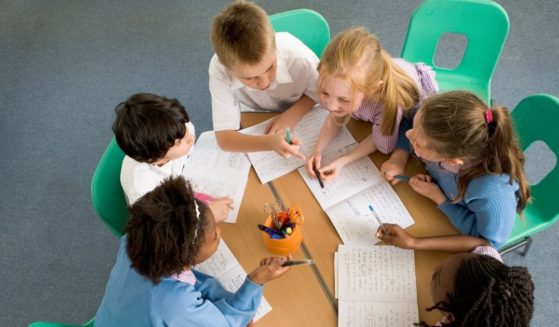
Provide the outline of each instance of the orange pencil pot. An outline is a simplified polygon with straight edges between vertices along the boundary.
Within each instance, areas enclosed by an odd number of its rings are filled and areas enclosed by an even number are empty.
[[[301,224],[296,224],[292,229],[292,233],[288,238],[272,239],[268,233],[262,232],[264,244],[268,250],[275,254],[280,255],[286,255],[294,252],[299,248],[302,241],[302,234],[301,230],[302,226]],[[266,227],[273,228],[273,224],[272,220],[270,216],[268,216],[264,224]]]

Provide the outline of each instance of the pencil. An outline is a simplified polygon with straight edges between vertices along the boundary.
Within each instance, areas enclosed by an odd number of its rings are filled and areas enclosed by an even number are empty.
[[[386,229],[384,225],[381,221],[379,217],[374,209],[371,204],[369,204],[369,208],[373,216],[377,223],[383,231],[385,235],[389,235],[389,234]]]
[[[315,264],[314,260],[312,259],[304,259],[306,260],[291,261],[287,261],[283,264],[282,265],[283,267],[301,265],[308,265]]]

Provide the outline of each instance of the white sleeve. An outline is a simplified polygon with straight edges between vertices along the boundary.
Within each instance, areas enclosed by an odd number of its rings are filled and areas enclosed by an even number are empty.
[[[217,56],[214,55],[210,63],[209,72],[209,87],[211,95],[213,128],[215,131],[230,130],[238,130],[240,127],[240,112],[239,101],[234,96],[230,88],[230,82],[226,80],[226,77],[224,72],[225,68],[218,61]]]
[[[318,62],[318,58],[314,55],[313,58],[309,58],[307,62],[308,67],[306,68],[307,74],[307,84],[304,93],[306,95],[319,104],[318,91],[318,78],[319,76],[317,68]],[[316,59],[316,63],[315,60],[313,60]]]

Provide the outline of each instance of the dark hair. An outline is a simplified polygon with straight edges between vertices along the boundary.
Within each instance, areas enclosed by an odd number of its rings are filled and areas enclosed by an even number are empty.
[[[153,94],[145,93],[137,93],[115,107],[116,117],[112,127],[117,143],[125,154],[137,161],[150,163],[163,158],[169,149],[174,146],[177,139],[182,139],[186,132],[185,123],[191,121],[183,105],[176,99],[171,99]]]
[[[125,230],[128,238],[127,247],[127,253],[133,268],[156,284],[164,277],[179,273],[186,267],[190,267],[196,263],[196,256],[199,251],[205,237],[205,231],[209,223],[207,215],[209,211],[207,206],[202,202],[195,199],[190,185],[183,176],[167,179],[152,191],[144,195],[129,208],[129,217]],[[197,217],[195,200],[201,213]]]
[[[469,182],[477,177],[489,174],[509,174],[510,182],[515,181],[519,184],[517,211],[520,215],[530,200],[530,189],[524,170],[525,157],[519,145],[518,139],[514,131],[509,111],[503,106],[489,107],[478,97],[469,91],[452,91],[432,96],[422,104],[422,125],[426,135],[431,140],[430,145],[436,152],[449,158],[468,158],[477,163],[467,169],[461,170],[458,176],[458,195],[454,201],[458,201],[464,197]],[[486,112],[491,112],[494,121],[489,125],[485,118]]]
[[[464,258],[457,269],[454,290],[447,295],[447,300],[436,304],[426,310],[430,311],[436,309],[451,313],[454,317],[454,321],[442,324],[444,326],[466,326],[470,327],[483,326],[513,326],[528,326],[532,317],[534,296],[533,297],[534,285],[527,269],[519,266],[509,267],[493,257],[485,255],[475,255]],[[427,326],[423,322],[420,326]]]

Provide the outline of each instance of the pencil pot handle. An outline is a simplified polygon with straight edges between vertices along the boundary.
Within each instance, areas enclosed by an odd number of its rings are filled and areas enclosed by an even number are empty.
[[[302,241],[302,233],[301,231],[302,225],[293,225],[292,232],[288,238],[273,239],[267,232],[262,232],[264,245],[271,252],[277,255],[286,255],[295,252],[299,248]],[[269,228],[273,228],[273,224],[272,220],[270,216],[268,216],[265,221],[264,225]]]

